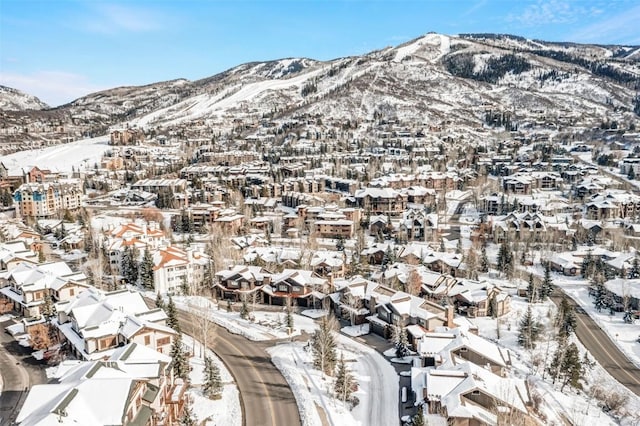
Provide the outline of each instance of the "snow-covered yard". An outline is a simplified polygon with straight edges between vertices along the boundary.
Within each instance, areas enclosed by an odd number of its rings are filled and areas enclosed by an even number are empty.
[[[566,387],[561,393],[559,385],[552,385],[542,365],[545,358],[551,358],[556,348],[556,342],[545,338],[551,334],[544,331],[534,350],[526,350],[518,344],[519,324],[527,309],[528,304],[524,298],[512,296],[512,311],[498,320],[487,317],[472,319],[479,329],[479,334],[513,351],[518,359],[513,360],[513,371],[516,376],[528,379],[532,389],[532,395],[542,399],[541,410],[546,419],[546,424],[564,424],[563,417],[576,424],[617,424],[617,420],[602,411],[595,398],[589,395],[598,388],[608,393],[619,392],[629,397],[620,419],[620,424],[636,424],[640,419],[640,398],[621,385],[598,364],[585,373],[584,383],[585,389],[581,391]],[[533,316],[547,328],[555,315],[556,311],[555,305],[550,301],[531,304]],[[585,349],[576,338],[572,338],[583,356]]]
[[[338,355],[343,354],[348,367],[358,383],[358,389],[354,394],[360,402],[352,409],[333,397],[333,388],[334,380],[313,368],[313,362],[310,350],[304,343],[296,342],[276,345],[268,350],[275,364],[280,370],[293,390],[301,415],[303,426],[321,426],[323,416],[329,425],[342,426],[360,425],[365,426],[386,426],[398,423],[398,377],[392,366],[379,354],[370,348],[341,335],[336,335],[338,344]]]
[[[315,328],[315,321],[311,318],[293,313],[294,330],[289,334],[286,325],[286,314],[283,307],[281,312],[260,311],[260,305],[256,305],[256,310],[252,312],[252,307],[249,303],[250,314],[248,319],[241,318],[240,313],[235,311],[228,311],[226,303],[217,304],[212,300],[199,296],[173,296],[177,308],[199,315],[206,315],[213,322],[235,334],[239,334],[252,341],[265,341],[282,339],[299,335],[303,332],[311,333]],[[156,298],[151,292],[145,295],[150,298]],[[239,305],[237,302],[234,307],[237,311]]]
[[[212,400],[204,396],[201,390],[201,386],[204,382],[204,360],[196,356],[190,359],[190,364],[191,368],[190,377],[192,387],[187,391],[192,400],[192,410],[198,422],[206,422],[201,424],[209,426],[238,426],[242,425],[242,414],[239,391],[230,373],[222,361],[211,351],[207,350],[206,355],[210,357],[219,368],[222,381],[224,385],[223,393],[221,398],[217,400]],[[199,343],[194,341],[191,337],[184,335],[182,340],[187,347],[193,348],[196,355],[200,353]]]

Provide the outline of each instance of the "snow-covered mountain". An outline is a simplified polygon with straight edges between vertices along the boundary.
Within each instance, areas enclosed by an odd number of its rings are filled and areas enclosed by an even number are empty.
[[[16,89],[0,85],[0,111],[13,111],[36,110],[48,109],[49,106],[36,97],[22,92]]]
[[[474,34],[451,36],[430,33],[396,47],[389,47],[363,55],[326,61],[297,58],[243,64],[219,74],[198,81],[176,80],[137,87],[123,87],[95,93],[58,108],[70,120],[104,126],[123,124],[148,128],[197,122],[220,131],[230,130],[239,120],[248,126],[265,118],[284,118],[306,114],[326,120],[348,120],[355,123],[382,116],[437,126],[445,124],[476,127],[483,122],[485,111],[507,111],[520,121],[537,120],[545,116],[562,117],[566,122],[579,121],[596,124],[613,116],[634,119],[634,99],[640,88],[640,48],[636,46],[614,46],[553,43],[506,35]]]

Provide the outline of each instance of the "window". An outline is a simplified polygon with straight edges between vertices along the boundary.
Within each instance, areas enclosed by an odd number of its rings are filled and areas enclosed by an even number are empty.
[[[164,337],[156,340],[156,346],[158,347],[168,345],[170,342],[170,337]]]
[[[144,336],[144,343],[146,346],[150,345],[150,340],[151,340],[149,335],[145,335],[147,336]]]
[[[465,347],[461,347],[460,350],[460,352],[467,352],[467,348]]]
[[[472,395],[480,395],[480,391],[478,390],[473,390],[472,393]]]
[[[284,284],[282,284],[278,286],[278,291],[285,292],[289,291],[288,290],[288,286]]]
[[[75,290],[76,289],[72,288],[70,290],[70,296],[74,296],[75,294]]]

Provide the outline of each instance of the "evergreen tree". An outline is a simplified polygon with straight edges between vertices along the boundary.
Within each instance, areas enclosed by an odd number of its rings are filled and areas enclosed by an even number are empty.
[[[533,316],[531,306],[528,306],[527,311],[525,315],[520,322],[520,328],[518,336],[518,343],[522,346],[528,349],[532,349],[535,348],[535,344],[542,330],[539,322],[535,320]]]
[[[44,298],[43,304],[41,307],[41,314],[45,320],[50,341],[56,341],[57,339],[56,327],[52,324],[52,320],[57,316],[57,310],[54,302],[48,292],[46,292]]]
[[[246,295],[243,294],[241,298],[240,318],[245,319],[245,320],[249,318],[249,311],[247,299]]]
[[[583,260],[581,267],[581,273],[583,278],[590,278],[592,274],[593,264],[593,259],[590,251],[589,250]]]
[[[313,356],[314,367],[329,375],[333,374],[336,362],[336,344],[334,336],[334,330],[336,326],[335,319],[329,317],[325,315],[320,320],[319,328],[315,331],[311,341],[311,345]]]
[[[551,276],[550,266],[547,260],[544,267],[544,276],[539,293],[539,300],[543,301],[550,296],[553,290],[553,284]]]
[[[187,354],[184,349],[182,341],[182,336],[179,332],[178,334],[173,342],[170,354],[172,361],[173,369],[175,376],[181,378],[186,381],[188,379],[189,367],[188,359]]]
[[[609,307],[608,305],[609,301],[607,294],[608,293],[604,285],[604,278],[601,273],[593,275],[592,283],[590,287],[590,292],[594,298],[594,306],[598,312]]]
[[[155,288],[154,277],[154,273],[153,269],[154,265],[153,258],[147,246],[144,251],[143,257],[140,266],[140,278],[143,288],[150,290],[152,290]]]
[[[344,356],[342,353],[338,362],[336,374],[336,379],[334,389],[335,393],[339,400],[343,402],[350,400],[353,389],[356,383],[354,378],[347,368],[344,360]]]
[[[563,359],[562,368],[560,375],[563,379],[561,389],[561,393],[567,384],[574,388],[582,388],[579,382],[584,372],[584,371],[578,349],[575,343],[571,343],[566,349]]]
[[[169,300],[166,307],[167,321],[167,326],[175,330],[176,332],[180,333],[180,328],[177,311],[175,304],[171,296],[169,296]]]
[[[181,283],[180,287],[182,295],[187,296],[190,294],[190,289],[186,274],[181,277]]]
[[[530,273],[529,276],[528,284],[527,289],[527,294],[529,303],[533,303],[538,301],[537,286],[534,277],[532,273]]]
[[[165,309],[165,307],[163,299],[159,291],[157,294],[156,292],[156,298],[155,303],[156,307],[161,309]]]
[[[294,328],[294,321],[292,309],[291,302],[290,298],[287,299],[286,312],[286,324],[288,331],[288,333],[292,333]]]
[[[217,364],[213,360],[213,359],[207,356],[205,359],[205,364],[204,371],[205,381],[203,385],[203,392],[205,396],[211,399],[218,399],[221,397],[223,386],[219,368]]]
[[[510,277],[513,271],[513,256],[506,241],[501,244],[499,249],[497,262],[498,270],[502,273],[509,277]]]
[[[424,415],[424,409],[422,405],[419,405],[416,414],[413,416],[412,421],[412,426],[426,426],[426,423]]]
[[[568,301],[565,297],[563,297],[560,304],[557,315],[556,322],[559,328],[559,337],[563,340],[567,338],[572,333],[574,333],[577,326],[577,320],[574,307]]]
[[[192,410],[190,403],[187,401],[184,406],[182,415],[179,420],[179,426],[197,426],[198,422]]]
[[[409,344],[408,339],[405,328],[398,325],[396,325],[393,330],[393,337],[396,354],[397,358],[403,358],[409,355]]]
[[[489,271],[489,262],[486,250],[486,246],[487,245],[483,244],[481,250],[480,268],[480,272],[481,272],[485,273]]]
[[[122,257],[122,275],[126,282],[133,285],[137,284],[138,278],[138,256],[139,252],[135,246],[126,245]]]
[[[634,259],[633,259],[631,268],[629,270],[628,278],[632,279],[636,279],[640,278],[640,264],[637,256],[634,256]]]

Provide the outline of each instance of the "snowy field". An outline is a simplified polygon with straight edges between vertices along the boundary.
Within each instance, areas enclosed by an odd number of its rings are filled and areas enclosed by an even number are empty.
[[[2,162],[9,170],[9,175],[22,175],[22,169],[31,166],[36,166],[42,168],[60,172],[71,172],[73,167],[76,171],[81,170],[92,169],[97,162],[99,164],[104,152],[111,148],[108,144],[109,136],[102,136],[94,138],[85,139],[69,143],[38,149],[23,151],[3,156]]]
[[[191,386],[188,393],[192,400],[191,408],[199,424],[207,426],[240,426],[243,424],[242,419],[242,414],[239,391],[230,373],[222,361],[210,350],[206,351],[207,356],[211,357],[215,364],[219,367],[221,377],[224,387],[221,399],[217,400],[212,400],[206,397],[202,393],[201,386],[204,382],[204,360],[197,355],[201,353],[200,345],[187,335],[183,335],[183,341],[186,346],[192,348],[195,355],[190,361],[191,370],[190,375]]]
[[[267,350],[272,357],[274,363],[283,374],[293,391],[299,408],[303,426],[322,426],[324,417],[327,425],[336,426],[384,426],[398,424],[398,377],[392,366],[379,354],[372,349],[356,342],[345,336],[337,335],[338,357],[343,354],[348,368],[358,383],[358,390],[353,394],[360,401],[353,409],[333,397],[334,378],[329,377],[314,369],[310,349],[306,348],[304,343],[297,342],[277,345]]]
[[[544,372],[541,362],[546,358],[550,358],[556,349],[555,341],[544,339],[550,333],[543,333],[535,349],[528,351],[519,345],[517,340],[520,321],[527,309],[527,303],[524,298],[513,296],[511,304],[512,311],[498,320],[487,317],[474,319],[473,322],[478,326],[480,335],[496,343],[513,351],[516,355],[513,365],[513,374],[521,378],[527,378],[532,386],[532,395],[536,395],[544,401],[540,408],[546,417],[546,424],[564,424],[563,417],[578,425],[592,424],[603,425],[634,425],[640,423],[640,398],[621,385],[598,364],[585,373],[585,390],[581,391],[567,387],[561,392],[559,385],[552,385],[546,373],[547,382],[542,379]],[[598,387],[607,392],[621,392],[628,396],[628,400],[618,421],[602,411],[592,393]],[[555,306],[550,300],[545,302],[532,304],[533,316],[548,328],[556,312]],[[574,336],[572,340],[578,347],[582,356],[586,350]]]

